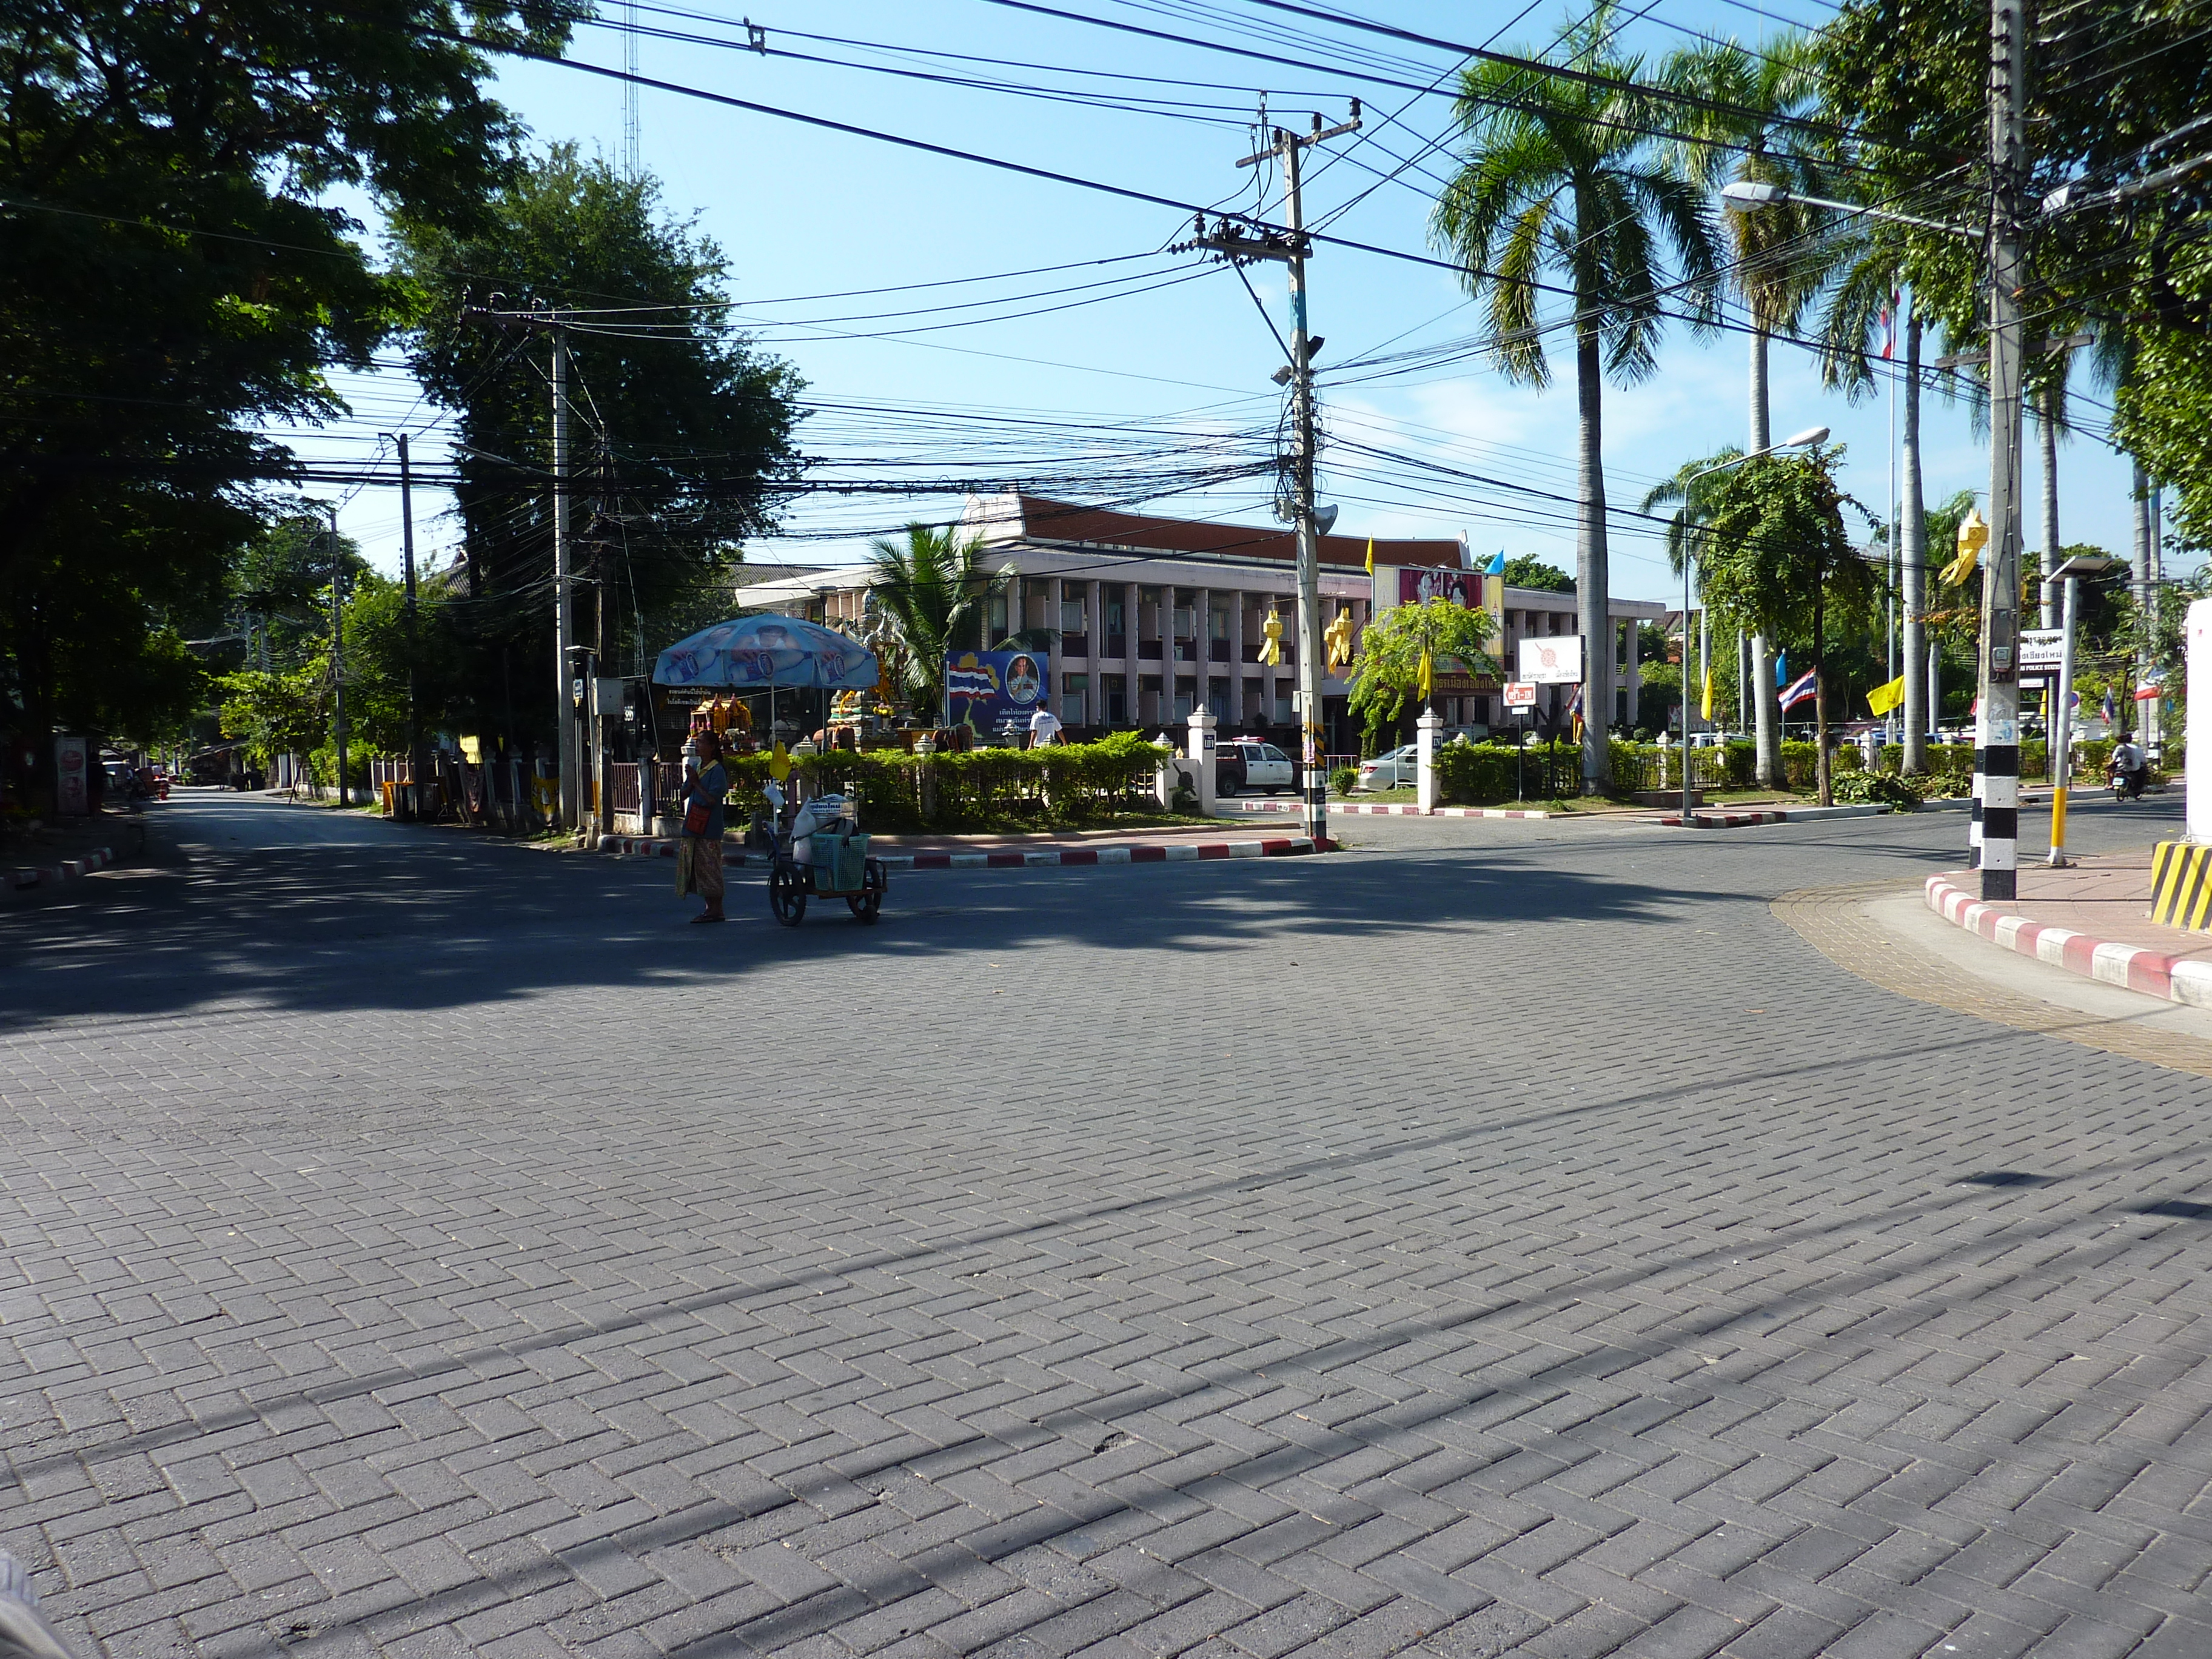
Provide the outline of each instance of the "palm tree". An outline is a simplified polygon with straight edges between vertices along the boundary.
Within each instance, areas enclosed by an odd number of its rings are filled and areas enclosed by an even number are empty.
[[[1698,187],[1656,153],[1642,131],[1650,125],[1640,59],[1620,58],[1612,48],[1613,6],[1603,3],[1562,38],[1560,63],[1593,78],[1570,80],[1490,63],[1463,70],[1455,111],[1468,147],[1432,216],[1432,234],[1463,263],[1468,292],[1487,301],[1487,333],[1507,377],[1538,387],[1550,381],[1538,300],[1550,276],[1564,276],[1571,297],[1579,422],[1577,605],[1585,649],[1584,793],[1600,793],[1610,784],[1609,717],[1613,699],[1606,502],[1601,449],[1603,380],[1632,385],[1654,372],[1656,337],[1670,309],[1660,264],[1662,244],[1672,248],[1693,303],[1705,303],[1716,266],[1716,249]]]
[[[1832,196],[1821,159],[1798,118],[1818,113],[1820,91],[1818,58],[1806,36],[1791,34],[1753,52],[1734,41],[1705,43],[1669,55],[1659,75],[1660,84],[1698,101],[1668,110],[1668,123],[1685,136],[1672,145],[1674,163],[1711,189],[1739,180],[1784,185],[1795,195]],[[1731,280],[1745,306],[1750,324],[1747,450],[1757,452],[1771,445],[1768,369],[1771,335],[1794,328],[1826,281],[1836,256],[1820,242],[1825,213],[1792,199],[1759,212],[1723,214],[1732,246]],[[1781,782],[1781,720],[1771,640],[1753,635],[1759,781],[1771,787]]]
[[[887,538],[871,542],[874,580],[870,589],[878,605],[889,615],[904,645],[904,680],[915,703],[935,719],[943,720],[944,664],[959,631],[972,620],[993,577],[982,568],[981,540],[961,536],[957,530],[916,522],[908,525],[903,543]]]

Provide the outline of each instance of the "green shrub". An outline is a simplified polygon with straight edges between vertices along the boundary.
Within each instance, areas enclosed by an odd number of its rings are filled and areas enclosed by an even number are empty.
[[[1346,766],[1335,769],[1330,775],[1330,786],[1340,797],[1349,797],[1357,785],[1358,775],[1357,768]]]
[[[1439,800],[1451,805],[1485,805],[1514,799],[1516,792],[1516,751],[1512,748],[1492,744],[1448,744],[1437,752],[1434,765]]]
[[[843,751],[792,757],[793,774],[806,793],[842,793],[858,795],[862,825],[884,832],[928,827],[951,830],[988,827],[1011,821],[1078,823],[1117,812],[1160,810],[1153,793],[1156,773],[1169,752],[1132,733],[1117,733],[1097,743],[1022,750],[994,749],[918,757],[900,750]],[[769,755],[728,757],[724,763],[732,779],[728,801],[739,817],[765,808],[761,787],[769,778]]]
[[[1917,781],[1887,773],[1864,770],[1862,767],[1832,777],[1832,793],[1838,803],[1881,803],[1893,811],[1911,811],[1921,803],[1922,793]]]

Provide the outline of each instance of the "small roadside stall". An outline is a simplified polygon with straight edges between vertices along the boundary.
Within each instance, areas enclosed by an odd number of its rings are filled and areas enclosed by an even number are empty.
[[[767,695],[767,717],[761,729],[775,732],[778,696],[785,692],[848,692],[873,690],[881,678],[878,657],[858,641],[834,630],[789,617],[774,614],[733,619],[701,631],[659,653],[653,674],[657,686]],[[788,800],[781,786],[790,774],[790,760],[780,741],[775,746],[766,795],[771,815],[767,829],[771,853],[769,886],[771,910],[784,926],[795,926],[803,919],[809,896],[843,896],[854,917],[867,924],[877,921],[888,883],[882,862],[867,855],[868,837],[857,830],[857,801],[847,796],[821,796],[802,804]]]

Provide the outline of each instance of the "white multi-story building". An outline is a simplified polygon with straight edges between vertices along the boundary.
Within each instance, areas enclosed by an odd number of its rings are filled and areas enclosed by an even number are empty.
[[[1296,548],[1289,530],[1176,520],[1074,505],[1013,491],[969,497],[963,524],[984,543],[991,571],[1012,566],[1012,577],[994,583],[982,629],[994,641],[1024,629],[1052,629],[1060,637],[1051,665],[1059,714],[1070,729],[1159,728],[1180,721],[1202,703],[1230,730],[1295,729]],[[1468,555],[1462,540],[1375,538],[1376,578],[1366,574],[1367,538],[1341,534],[1321,538],[1319,580],[1325,624],[1344,610],[1362,627],[1374,612],[1376,586],[1397,582],[1400,568],[1464,569]],[[738,594],[744,606],[831,621],[861,617],[871,571],[862,565],[806,572],[748,585]],[[1574,595],[1506,587],[1502,662],[1512,668],[1521,638],[1576,633]],[[1619,722],[1636,725],[1639,681],[1633,647],[1635,626],[1666,615],[1661,604],[1613,599],[1610,604]],[[1447,724],[1504,726],[1499,685],[1493,678],[1439,674],[1433,701]],[[1323,681],[1323,713],[1332,752],[1351,752],[1352,731],[1344,711],[1348,686],[1334,675]],[[1283,619],[1283,662],[1260,662],[1269,613]],[[1565,690],[1547,687],[1543,710],[1556,716]]]

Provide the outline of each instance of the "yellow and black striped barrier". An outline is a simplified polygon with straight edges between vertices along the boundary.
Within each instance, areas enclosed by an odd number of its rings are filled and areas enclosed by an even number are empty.
[[[2196,930],[2206,928],[2209,912],[2212,912],[2212,845],[2176,842],[2157,843],[2153,850],[2151,920],[2165,925]]]

